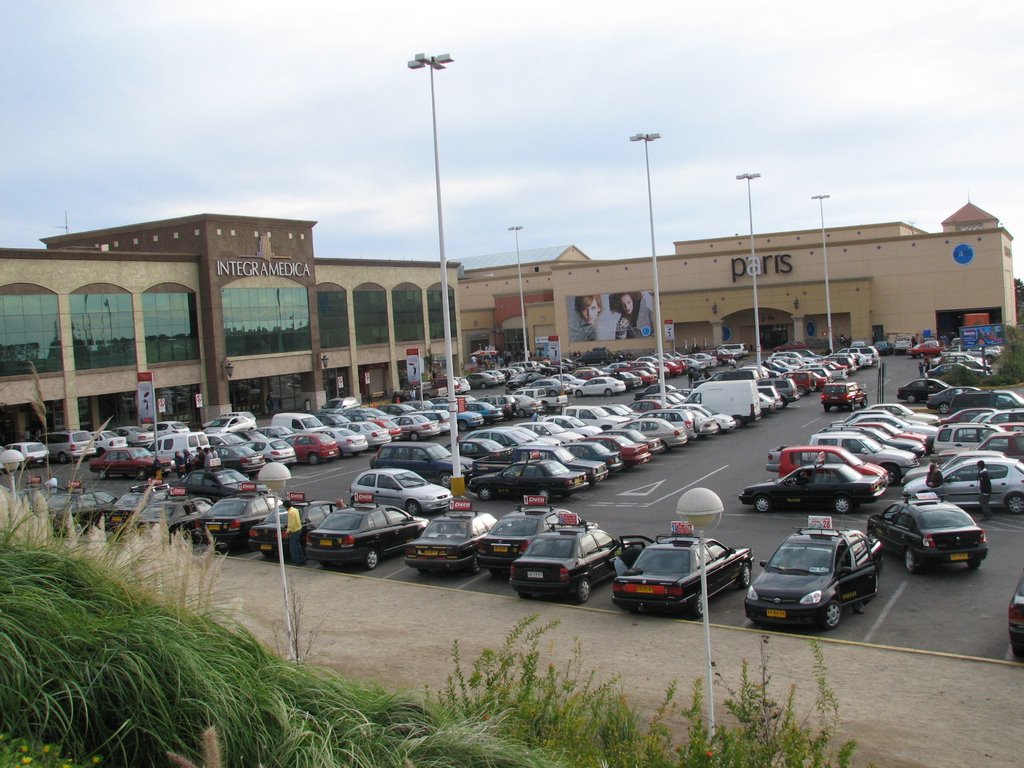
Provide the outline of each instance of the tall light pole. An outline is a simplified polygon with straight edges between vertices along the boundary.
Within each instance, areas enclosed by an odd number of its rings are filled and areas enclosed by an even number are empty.
[[[291,601],[288,584],[287,573],[285,566],[283,537],[281,528],[282,522],[281,517],[283,509],[279,507],[275,509],[277,547],[278,551],[279,569],[282,587],[282,596],[284,617],[289,651],[289,658],[293,661],[298,661],[298,645],[292,621]],[[259,472],[257,480],[264,484],[277,497],[278,501],[282,500],[285,487],[291,476],[291,472],[285,465],[278,462],[268,462]]]
[[[750,241],[751,253],[748,265],[748,274],[752,275],[753,287],[753,306],[755,325],[755,338],[756,364],[760,370],[762,360],[757,283],[757,278],[761,271],[760,264],[757,260],[755,254],[752,215],[751,181],[760,177],[760,173],[746,173],[735,176],[737,180],[746,180],[748,192],[748,210],[750,225]]]
[[[630,137],[631,142],[644,141],[651,240],[652,271],[653,277],[655,320],[655,326],[653,330],[657,340],[657,355],[659,363],[658,368],[661,407],[666,409],[665,363],[664,359],[662,338],[664,330],[662,325],[660,301],[660,291],[653,219],[653,203],[652,198],[648,147],[651,142],[662,137],[659,133],[639,133]]]
[[[513,231],[515,236],[517,266],[521,311],[523,319],[523,331],[524,361],[529,362],[529,352],[527,322],[527,313],[524,298],[522,273],[521,269],[520,252],[518,234],[524,227],[520,225],[508,227],[508,231]]]
[[[443,70],[453,59],[448,53],[430,57],[420,52],[407,64],[410,69],[428,68],[430,79],[431,106],[439,244],[441,284],[442,292],[442,316],[444,327],[444,346],[446,366],[446,380],[449,417],[450,423],[454,426],[457,420],[458,407],[456,398],[448,289],[448,279],[443,224],[435,95],[434,82],[434,70]],[[458,431],[453,429],[450,436],[452,459],[452,470],[451,490],[454,495],[462,495],[465,491],[465,482],[462,476],[462,472],[458,440]]]
[[[826,302],[827,322],[827,332],[829,353],[835,351],[833,340],[833,331],[831,311],[829,282],[828,256],[823,211],[823,200],[831,198],[829,194],[813,195],[811,200],[818,200],[821,219],[822,245],[824,262],[824,278]]]

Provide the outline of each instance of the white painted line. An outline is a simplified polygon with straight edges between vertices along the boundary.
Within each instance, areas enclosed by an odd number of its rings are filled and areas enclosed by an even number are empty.
[[[493,576],[487,571],[482,569],[481,573],[455,588],[461,590],[469,588],[481,581],[485,579],[490,580],[497,578]]]
[[[871,642],[876,632],[881,626],[891,609],[906,587],[907,582],[903,581],[898,587],[874,623],[869,631],[865,636],[863,642]]]
[[[660,487],[665,481],[664,479],[630,490],[618,493],[617,496],[648,496]]]
[[[708,473],[701,477],[696,479],[684,486],[651,502],[646,503],[642,506],[648,507],[663,501],[677,495],[681,495],[685,491],[718,473],[727,469],[730,465],[726,464]]]

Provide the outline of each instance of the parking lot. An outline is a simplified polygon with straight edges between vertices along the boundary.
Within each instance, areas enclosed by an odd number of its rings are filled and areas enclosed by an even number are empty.
[[[614,536],[637,534],[649,536],[668,532],[680,495],[692,487],[707,487],[720,496],[726,509],[720,527],[710,535],[728,546],[751,546],[756,561],[767,559],[784,537],[806,522],[806,514],[778,511],[760,515],[736,498],[743,485],[770,477],[763,467],[769,450],[782,445],[802,443],[812,432],[846,415],[842,413],[825,413],[814,394],[757,423],[729,433],[699,440],[656,458],[650,464],[614,474],[596,487],[557,503],[597,523]],[[901,560],[887,556],[877,598],[860,614],[847,614],[832,638],[998,659],[1013,659],[1006,637],[1006,607],[1020,573],[1024,518],[998,512],[986,525],[990,553],[980,569],[972,572],[961,566],[943,566],[912,575],[904,571]],[[288,490],[304,492],[309,499],[347,498],[352,479],[368,466],[368,454],[316,466],[293,465]],[[415,572],[398,557],[385,560],[369,576],[383,579],[435,584],[466,591],[513,595],[506,582],[487,573],[429,575]],[[917,361],[902,357],[883,358],[884,378],[877,369],[865,369],[852,375],[868,390],[870,402],[877,402],[881,384],[885,400],[894,401],[896,386],[917,376]],[[743,591],[726,591],[711,600],[710,616],[714,623],[735,626],[751,626],[744,614]],[[899,486],[889,488],[880,503],[858,508],[834,525],[863,529],[867,515],[884,509],[886,500],[899,497]],[[596,586],[587,606],[626,616],[612,605],[610,585],[606,583]],[[498,517],[515,506],[515,500],[482,501],[473,498],[474,506]],[[132,483],[112,479],[97,481],[90,477],[85,479],[118,494]],[[237,550],[231,557],[261,559],[258,554]],[[639,616],[632,621],[658,622],[658,616]],[[633,402],[631,393],[613,397],[614,401]],[[66,480],[72,468],[60,467],[59,474]],[[584,402],[602,402],[597,396]]]

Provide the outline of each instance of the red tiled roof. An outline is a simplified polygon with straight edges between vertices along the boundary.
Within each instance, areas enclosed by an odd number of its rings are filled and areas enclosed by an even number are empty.
[[[968,203],[941,223],[944,226],[954,224],[970,223],[991,221],[998,222],[998,218],[988,213],[971,203]]]

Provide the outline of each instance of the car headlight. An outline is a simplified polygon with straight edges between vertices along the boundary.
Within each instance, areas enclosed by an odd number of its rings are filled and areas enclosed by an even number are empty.
[[[746,597],[750,600],[758,600],[759,598],[758,594],[753,586],[748,588]]]
[[[823,594],[821,590],[816,590],[803,596],[800,600],[800,604],[807,605],[813,605],[817,604],[821,601]]]

